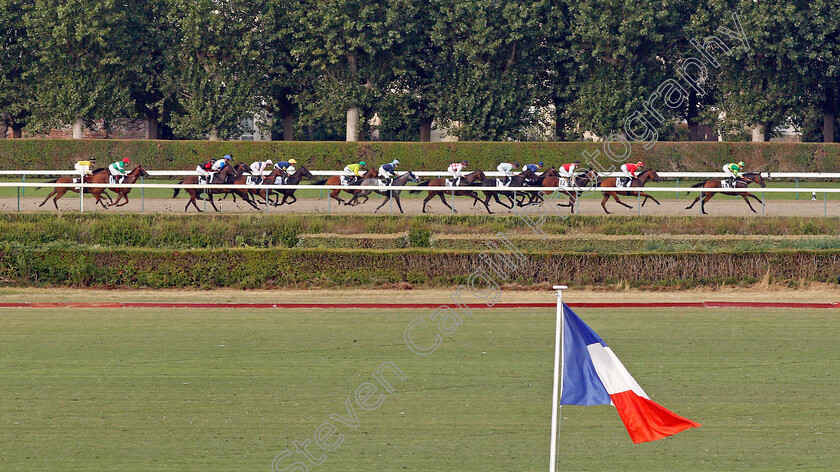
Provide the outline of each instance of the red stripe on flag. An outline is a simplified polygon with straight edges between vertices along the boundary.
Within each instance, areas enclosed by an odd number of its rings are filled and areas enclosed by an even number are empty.
[[[653,441],[676,434],[689,428],[702,426],[701,424],[680,416],[652,401],[636,394],[631,390],[611,395],[610,396],[632,440],[636,444]]]

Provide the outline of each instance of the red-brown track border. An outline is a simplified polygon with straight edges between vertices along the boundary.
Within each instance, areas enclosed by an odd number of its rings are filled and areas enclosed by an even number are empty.
[[[0,302],[0,308],[152,308],[247,309],[420,309],[435,309],[445,304],[437,303],[185,303],[126,302]],[[571,308],[777,308],[810,309],[840,308],[840,302],[742,302],[720,301],[701,301],[697,302],[595,302],[567,303]],[[466,304],[466,307],[473,309],[487,309],[554,308],[557,303],[517,303],[497,303],[491,306],[484,304]]]

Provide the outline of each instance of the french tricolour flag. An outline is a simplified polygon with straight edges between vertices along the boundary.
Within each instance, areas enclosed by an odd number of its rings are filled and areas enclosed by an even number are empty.
[[[650,399],[603,340],[567,306],[563,303],[563,352],[561,405],[602,405],[611,404],[615,406],[632,440],[636,444],[660,439],[680,432],[689,428],[702,426],[700,424],[675,414]]]

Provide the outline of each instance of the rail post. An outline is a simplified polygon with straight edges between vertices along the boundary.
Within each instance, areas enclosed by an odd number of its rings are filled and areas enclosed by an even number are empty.
[[[144,196],[144,187],[141,187],[140,192],[141,190],[141,212],[144,212],[145,205]],[[141,174],[140,179],[140,183],[143,184],[144,178]]]
[[[20,212],[20,207],[21,191],[22,187],[18,187],[17,190],[17,211]]]
[[[330,196],[330,192],[328,192],[327,195],[327,200],[328,204],[327,209],[327,214],[330,215],[331,213],[331,204],[330,200],[331,200]]]
[[[517,203],[517,192],[518,191],[514,190],[513,209],[513,214],[516,215],[517,213],[516,205]]]
[[[795,187],[798,191],[799,184],[798,186],[798,178],[799,177],[795,178]],[[799,191],[795,192],[795,200],[798,200],[798,192]]]
[[[764,196],[764,192],[762,191],[761,203],[762,205],[762,216],[765,216],[765,209]]]
[[[21,192],[21,196],[25,197],[25,187],[21,187],[23,188],[19,188],[20,192]],[[25,183],[26,181],[26,174],[22,174],[22,183]]]
[[[80,213],[84,213],[84,202],[83,198],[84,194],[84,184],[83,177],[80,181],[79,193],[80,195]]]
[[[392,191],[389,187],[388,193],[389,191],[390,214],[393,215],[393,189]]]
[[[641,190],[640,188],[637,192],[637,202],[638,214],[640,217],[641,213]]]
[[[824,216],[828,217],[827,216],[827,193],[829,192],[824,192]]]
[[[455,192],[456,191],[452,190],[452,203],[451,208],[452,210],[451,212],[454,216],[455,210]]]
[[[676,179],[676,185],[677,189],[680,189],[679,188],[679,180],[680,180],[678,176]],[[679,190],[678,190],[677,190],[676,195],[676,199],[678,199],[680,198],[680,194]]]

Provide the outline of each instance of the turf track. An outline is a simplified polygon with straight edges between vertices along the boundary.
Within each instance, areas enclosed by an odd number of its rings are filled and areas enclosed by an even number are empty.
[[[391,361],[407,375],[405,382],[392,378],[395,388],[373,412],[355,408],[359,425],[356,429],[339,424],[345,441],[318,466],[309,464],[308,470],[530,471],[547,469],[554,309],[477,310],[429,356],[417,356],[404,345],[403,332],[412,319],[431,315],[431,310],[169,309],[4,309],[0,315],[0,421],[0,470],[270,470],[271,461],[296,441],[311,440],[318,425],[345,411],[344,403],[381,363]],[[840,467],[838,402],[840,354],[836,347],[840,326],[832,310],[725,309],[580,309],[576,312],[604,338],[653,400],[704,425],[656,443],[633,446],[611,407],[563,407],[559,470],[836,470]],[[431,332],[418,332],[418,341],[432,341]]]

